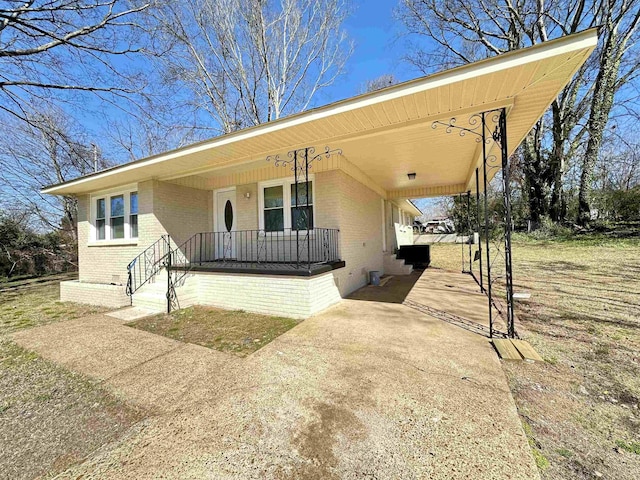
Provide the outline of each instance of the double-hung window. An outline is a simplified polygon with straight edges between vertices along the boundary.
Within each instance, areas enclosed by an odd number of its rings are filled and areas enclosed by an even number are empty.
[[[129,215],[130,234],[132,238],[138,238],[138,192],[131,192],[129,206],[130,204],[130,217]]]
[[[136,239],[138,236],[138,195],[134,188],[124,191],[112,192],[108,194],[100,195],[94,195],[91,200],[92,204],[91,211],[93,230],[92,240],[97,242],[101,241],[116,240],[123,240]]]
[[[100,198],[96,200],[96,219],[95,223],[96,233],[96,240],[104,240],[106,237],[106,204],[104,198]]]
[[[285,215],[284,190],[283,185],[277,185],[263,188],[263,218],[264,230],[268,232],[279,231],[283,231],[285,227],[285,223],[284,219]]]
[[[294,179],[290,179],[264,182],[259,185],[259,198],[260,210],[259,227],[267,232],[275,232],[289,230],[297,231],[314,229],[314,200],[313,181],[310,177],[309,183],[301,182],[297,184],[297,208],[296,204],[296,185]]]
[[[124,195],[110,196],[110,217],[111,239],[123,239],[125,235]]]
[[[291,220],[291,228],[294,230],[302,230],[313,229],[313,198],[312,191],[314,182],[310,181],[307,183],[299,183],[297,186],[297,202],[298,206],[296,208],[296,183],[290,185]]]

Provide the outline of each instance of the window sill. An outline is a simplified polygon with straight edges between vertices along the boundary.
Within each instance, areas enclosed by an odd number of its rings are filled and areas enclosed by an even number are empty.
[[[138,239],[118,239],[116,240],[104,240],[94,241],[88,242],[87,247],[96,247],[119,246],[138,246]]]

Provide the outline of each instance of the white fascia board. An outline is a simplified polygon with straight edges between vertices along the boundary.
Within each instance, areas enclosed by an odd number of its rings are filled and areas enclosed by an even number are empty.
[[[72,181],[43,188],[42,193],[55,194],[60,190],[128,171],[137,169],[215,148],[275,132],[295,126],[388,101],[462,81],[549,58],[555,56],[583,49],[594,48],[597,43],[597,29],[591,29],[586,31],[546,42],[527,48],[510,52],[400,84],[377,91],[357,96],[308,111],[218,137],[175,150],[156,155]]]

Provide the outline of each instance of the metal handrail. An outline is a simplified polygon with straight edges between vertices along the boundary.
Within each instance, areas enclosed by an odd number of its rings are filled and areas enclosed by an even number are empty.
[[[311,273],[314,266],[340,261],[339,248],[339,229],[315,228],[309,231],[286,229],[278,231],[248,230],[226,232],[203,232],[194,234],[181,244],[172,249],[169,235],[164,235],[135,258],[127,265],[128,277],[126,292],[130,296],[153,278],[162,268],[167,268],[167,312],[177,307],[176,285],[189,274],[193,267],[207,264],[226,265],[232,264],[236,268],[259,268],[267,264],[283,264],[292,269],[303,269]]]
[[[165,265],[165,261],[171,250],[169,235],[162,235],[158,240],[148,247],[131,261],[127,266],[128,276],[126,290],[126,294],[130,296],[141,287],[152,279]]]
[[[239,230],[228,232],[205,232],[197,233],[172,250],[172,266],[187,268],[196,265],[225,262],[232,262],[240,268],[268,264],[284,264],[310,270],[314,265],[339,261],[339,229],[315,228],[309,231],[303,231],[292,229],[285,229],[277,231],[253,230]]]
[[[268,263],[286,264],[294,269],[306,269],[310,273],[314,265],[325,264],[339,260],[339,229],[332,229],[315,228],[310,231],[302,231],[291,229],[286,229],[279,231],[251,230],[216,232],[202,232],[194,234],[184,242],[168,252],[162,262],[167,268],[167,313],[179,307],[175,288],[191,271],[195,266],[233,262],[233,266],[239,268],[255,268]]]

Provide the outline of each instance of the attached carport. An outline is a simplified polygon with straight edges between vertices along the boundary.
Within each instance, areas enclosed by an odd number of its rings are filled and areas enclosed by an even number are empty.
[[[317,164],[335,162],[388,200],[455,195],[465,195],[470,209],[472,197],[482,222],[469,228],[480,232],[484,245],[475,245],[476,252],[469,250],[465,270],[472,274],[488,297],[491,336],[494,332],[491,304],[504,313],[509,337],[515,336],[511,263],[511,220],[508,176],[509,158],[574,74],[585,62],[597,44],[597,30],[587,31],[449,70],[219,137],[44,189],[45,194],[80,194],[149,179],[172,182],[196,188],[211,189],[220,178],[285,164],[293,168],[297,182],[304,182]],[[496,238],[494,221],[487,213],[487,185],[502,170],[501,188],[504,205],[504,218],[500,219],[502,235]],[[499,294],[494,290],[499,286],[505,290]],[[477,263],[478,275],[473,270]]]

